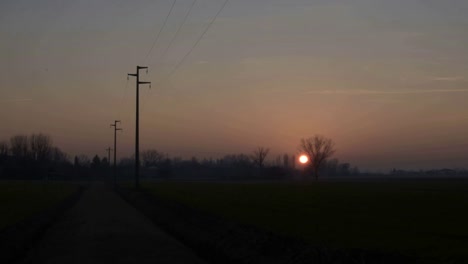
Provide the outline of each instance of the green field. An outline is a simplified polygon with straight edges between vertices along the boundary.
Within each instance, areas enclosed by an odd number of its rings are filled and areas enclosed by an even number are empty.
[[[71,184],[59,183],[49,183],[45,184],[40,182],[28,182],[0,182],[0,230],[46,209],[54,206],[78,190],[79,186]]]
[[[415,182],[391,182],[341,183],[337,182],[306,184],[268,184],[262,183],[250,184],[198,183],[148,183],[144,187],[161,197],[173,200],[247,224],[253,225],[281,234],[301,238],[313,244],[325,245],[334,248],[351,248],[374,249],[385,252],[395,252],[428,260],[468,262],[468,181],[435,181]]]

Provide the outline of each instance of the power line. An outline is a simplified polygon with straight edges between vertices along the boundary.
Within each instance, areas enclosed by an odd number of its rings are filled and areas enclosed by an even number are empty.
[[[161,27],[150,49],[146,55],[145,58],[145,62],[152,51],[158,41],[161,34],[170,16],[177,1],[178,0],[174,0],[168,13],[167,16],[166,16],[162,26]]]
[[[212,25],[224,8],[228,2],[230,0],[225,0],[225,1],[221,7],[213,18],[200,36],[191,48],[183,57],[179,62],[167,76],[167,78],[168,78],[174,74],[178,69],[181,65],[191,53],[195,48],[204,36],[208,31]]]
[[[228,0],[226,0],[213,18],[207,26],[203,32],[194,44],[190,49],[176,65],[170,73],[165,77],[160,79],[159,83],[161,83],[163,79],[170,78],[178,69],[181,65],[195,48],[196,47],[203,37],[208,31],[217,18],[224,8],[228,2]],[[198,0],[194,0],[191,5],[183,20],[183,21],[177,30],[175,34],[167,47],[160,58],[163,58],[166,54],[170,48],[180,32],[181,29],[185,23],[197,1]]]
[[[157,61],[162,61],[162,59],[164,59],[166,55],[172,46],[179,35],[179,34],[181,30],[185,24],[190,14],[198,0],[193,0],[189,8],[189,9],[185,15],[182,22],[179,26],[169,43],[168,45]],[[144,104],[144,100],[142,100],[142,107]]]
[[[162,54],[159,58],[160,59],[164,58],[164,57],[168,51],[172,46],[172,45],[178,36],[183,26],[185,25],[186,21],[190,14],[197,1],[198,0],[193,0],[191,5],[182,22],[178,28],[176,32],[171,40],[169,44],[166,48]]]

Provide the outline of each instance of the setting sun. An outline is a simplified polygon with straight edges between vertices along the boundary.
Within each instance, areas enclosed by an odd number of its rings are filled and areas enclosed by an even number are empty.
[[[299,158],[299,162],[303,164],[307,163],[309,160],[307,156],[305,155],[301,155]]]

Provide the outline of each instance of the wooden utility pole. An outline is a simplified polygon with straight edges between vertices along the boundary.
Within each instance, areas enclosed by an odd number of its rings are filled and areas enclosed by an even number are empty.
[[[109,126],[114,127],[114,162],[113,166],[114,176],[114,183],[116,186],[117,182],[117,171],[116,162],[117,144],[117,131],[121,131],[123,129],[121,128],[117,128],[117,123],[118,123],[122,122],[119,120],[115,120],[113,125],[112,123],[111,125]]]
[[[112,150],[109,146],[106,150],[108,154],[108,157],[107,161],[110,166],[110,154]]]
[[[151,88],[151,82],[142,82],[139,80],[140,76],[139,74],[139,70],[144,69],[148,72],[148,67],[144,66],[136,66],[136,73],[132,74],[128,74],[128,76],[132,76],[136,77],[136,118],[135,139],[135,188],[139,189],[139,175],[140,169],[139,148],[139,85],[142,84],[149,84]]]

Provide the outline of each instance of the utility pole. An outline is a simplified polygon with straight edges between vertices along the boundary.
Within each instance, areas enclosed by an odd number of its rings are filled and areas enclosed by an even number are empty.
[[[110,176],[110,168],[111,164],[110,157],[110,153],[112,149],[109,146],[106,150],[108,155],[107,158],[108,165],[107,170],[107,176],[106,178]]]
[[[139,149],[139,85],[142,84],[149,84],[151,89],[151,82],[140,82],[139,78],[140,76],[138,71],[145,68],[147,73],[148,71],[148,67],[144,66],[136,66],[136,73],[134,74],[128,74],[127,79],[130,75],[136,77],[136,119],[135,140],[135,188],[138,189],[139,187],[139,174],[140,168]]]
[[[106,150],[108,154],[108,159],[107,159],[109,166],[110,164],[110,153],[112,150],[109,146]]]
[[[113,167],[114,173],[114,185],[118,184],[117,183],[117,171],[116,162],[117,144],[117,139],[116,135],[118,130],[122,130],[121,128],[117,128],[117,123],[121,123],[121,121],[119,120],[115,120],[114,123],[109,126],[114,127],[114,163]]]

